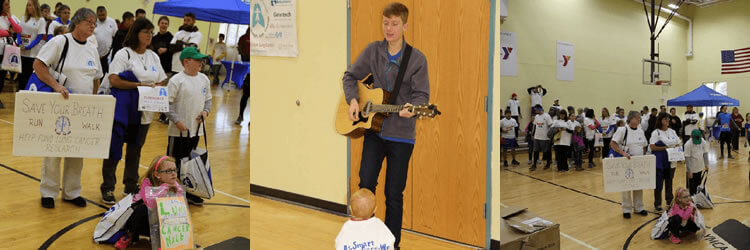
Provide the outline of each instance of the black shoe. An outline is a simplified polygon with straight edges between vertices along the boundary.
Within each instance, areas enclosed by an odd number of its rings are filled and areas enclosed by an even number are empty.
[[[529,170],[531,171],[535,171],[536,169],[536,165],[532,166]]]
[[[544,168],[544,170],[549,169],[551,164],[549,163],[548,163],[544,166],[543,170]]]
[[[5,108],[3,103],[2,102],[1,100],[0,103],[0,109],[4,109]]]
[[[513,165],[520,165],[520,162],[519,162],[515,160],[514,160],[510,163]]]
[[[636,213],[639,214],[643,216],[647,216],[648,214],[649,213],[645,210],[642,210],[639,212]]]
[[[134,195],[138,193],[140,189],[139,188],[138,186],[137,186],[133,188],[128,188],[127,186],[123,192],[123,196],[127,196],[128,194],[132,194]]]
[[[655,210],[658,211],[662,211],[662,210],[661,206],[655,206]]]
[[[243,121],[243,117],[238,117],[236,121],[235,122],[236,125],[241,125],[242,121]]]
[[[188,203],[197,206],[202,206],[204,201],[203,199],[197,196],[192,195],[188,195],[187,198]]]
[[[79,207],[86,207],[86,202],[83,198],[79,196],[71,200],[67,200],[63,199],[64,202],[68,202],[73,204]]]
[[[54,198],[44,197],[41,198],[41,203],[42,207],[47,208],[54,208],[55,206],[54,202]]]
[[[115,201],[114,192],[112,191],[105,191],[107,192],[102,192],[101,197],[102,195],[102,201],[103,203],[108,205],[112,205],[116,203]]]
[[[627,219],[631,218],[631,214],[629,213],[623,213],[623,217]]]
[[[596,165],[594,162],[589,162],[588,168],[594,168]]]
[[[730,155],[727,157],[730,159],[734,159],[734,157]]]

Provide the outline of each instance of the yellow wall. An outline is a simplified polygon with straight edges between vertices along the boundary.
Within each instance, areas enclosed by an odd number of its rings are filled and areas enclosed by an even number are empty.
[[[554,1],[525,0],[509,2],[509,16],[502,25],[501,30],[516,32],[518,57],[518,76],[503,76],[500,93],[495,99],[501,106],[495,109],[504,108],[512,93],[517,93],[524,117],[522,125],[527,123],[530,101],[526,88],[541,83],[548,91],[543,104],[545,110],[550,107],[554,98],[559,98],[561,106],[588,107],[594,108],[598,117],[602,106],[606,106],[612,112],[616,106],[624,107],[628,110],[638,110],[645,105],[652,107],[667,102],[662,100],[663,90],[667,99],[676,97],[685,93],[687,78],[687,60],[685,54],[687,50],[687,22],[675,17],[659,37],[661,60],[672,62],[672,87],[666,88],[642,84],[642,67],[641,60],[649,55],[649,33],[642,6],[634,1],[582,0]],[[575,81],[556,81],[556,40],[574,43]]]
[[[500,38],[500,0],[496,0],[495,13],[495,20],[491,21],[495,23],[494,38],[494,53],[493,57],[494,61],[493,66],[493,87],[492,91],[493,101],[492,115],[493,119],[492,132],[492,138],[490,138],[492,143],[491,162],[492,188],[491,186],[492,193],[491,208],[491,239],[500,241],[500,230],[499,226],[500,220],[500,165],[499,161],[500,157],[500,144],[499,139],[500,131],[499,127],[500,115],[499,111],[502,100],[500,93],[501,86],[500,69],[500,48],[499,44]]]
[[[750,47],[750,33],[746,32],[747,28],[750,23],[750,17],[747,13],[750,9],[750,1],[732,1],[705,8],[698,8],[694,15],[694,40],[695,52],[693,57],[688,60],[688,89],[694,89],[704,82],[727,82],[728,95],[741,101],[740,112],[745,113],[750,111],[750,103],[745,100],[750,100],[750,73],[721,75],[721,62],[720,51],[737,49]]]
[[[105,1],[100,0],[96,1],[86,0],[66,0],[60,1],[67,5],[71,8],[71,18],[77,9],[83,7],[89,8],[96,12],[96,7],[102,5],[106,7],[108,11],[108,16],[114,19],[122,20],[122,15],[125,11],[129,11],[135,15],[135,11],[140,7],[146,11],[146,17],[154,23],[155,27],[160,15],[154,15],[152,20],[153,6],[156,1],[152,0],[147,4],[142,0],[127,0],[113,1],[109,0]],[[196,21],[196,25],[203,36],[200,47],[201,52],[205,52],[206,44],[208,39],[209,23],[201,21]],[[11,13],[21,19],[25,11],[26,0],[11,0]],[[182,23],[182,17],[170,17],[170,26],[168,30],[173,34],[177,32]],[[211,37],[216,39],[219,26],[219,23],[211,23]],[[46,3],[51,6],[51,11],[54,11],[54,6],[59,0],[40,0],[39,5]],[[159,31],[157,26],[154,33]]]
[[[347,66],[346,57],[347,53],[346,4],[338,1],[297,1],[297,19],[299,58],[289,58],[252,56],[250,109],[251,179],[252,184],[278,189],[342,204],[347,204],[347,144],[345,138],[334,132],[334,112],[342,91],[341,77]],[[295,104],[296,100],[301,102],[300,107]]]

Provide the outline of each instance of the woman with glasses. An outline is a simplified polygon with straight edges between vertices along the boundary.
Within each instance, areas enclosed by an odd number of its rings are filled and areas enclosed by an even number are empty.
[[[138,86],[145,86],[152,87],[165,83],[167,77],[163,69],[158,55],[150,49],[154,26],[148,19],[143,18],[135,21],[128,31],[123,44],[124,47],[115,54],[110,65],[110,71],[104,79],[102,86],[98,92],[102,94],[109,93],[117,99],[116,104],[109,158],[104,160],[102,166],[103,182],[100,187],[103,203],[108,204],[115,204],[114,192],[116,181],[115,173],[117,165],[122,156],[123,143],[127,143],[123,181],[124,187],[123,196],[129,193],[136,193],[138,189],[138,170],[141,151],[153,116],[152,112],[138,111]]]
[[[95,90],[99,88],[99,80],[103,75],[99,60],[96,42],[91,38],[93,33],[96,16],[92,9],[82,8],[77,10],[71,21],[70,29],[72,32],[52,38],[39,52],[33,64],[33,68],[40,80],[67,99],[69,94],[95,94]],[[62,183],[63,200],[80,207],[86,207],[86,201],[80,196],[81,190],[81,174],[83,163],[83,158],[65,157],[65,165]],[[60,167],[61,157],[45,157],[42,165],[40,189],[42,197],[41,201],[43,208],[54,208],[54,200],[60,190]],[[49,72],[49,68],[55,68],[60,60],[65,47],[68,47],[60,72],[66,76],[66,80],[59,79],[63,82],[59,82]]]

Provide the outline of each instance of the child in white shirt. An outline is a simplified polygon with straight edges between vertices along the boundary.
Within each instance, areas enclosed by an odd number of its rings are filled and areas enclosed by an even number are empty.
[[[210,110],[212,98],[209,79],[205,74],[199,72],[207,55],[199,53],[195,47],[188,47],[183,50],[179,57],[185,70],[173,76],[168,82],[169,104],[170,105],[168,134],[169,138],[168,149],[168,155],[174,157],[177,161],[177,169],[179,170],[181,166],[180,162],[183,157],[188,157],[192,149],[196,148],[200,138],[206,128],[200,129],[201,123],[207,117]],[[188,193],[186,198],[190,204],[202,206],[203,201],[201,198]]]
[[[352,217],[342,227],[335,241],[335,249],[340,250],[344,250],[365,249],[370,250],[393,249],[395,238],[391,232],[381,220],[374,216],[375,208],[375,195],[368,189],[363,188],[353,193],[350,200]]]
[[[688,188],[691,196],[697,192],[697,188],[700,184],[703,176],[703,172],[708,170],[707,166],[708,158],[709,143],[703,139],[703,135],[699,129],[694,129],[691,133],[691,139],[684,144],[684,151],[686,167],[686,172],[688,179]]]

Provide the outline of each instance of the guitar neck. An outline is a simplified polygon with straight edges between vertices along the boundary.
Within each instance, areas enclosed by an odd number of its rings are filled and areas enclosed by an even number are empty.
[[[372,105],[372,112],[385,113],[397,113],[401,111],[405,105],[380,104],[374,104],[376,105]]]

